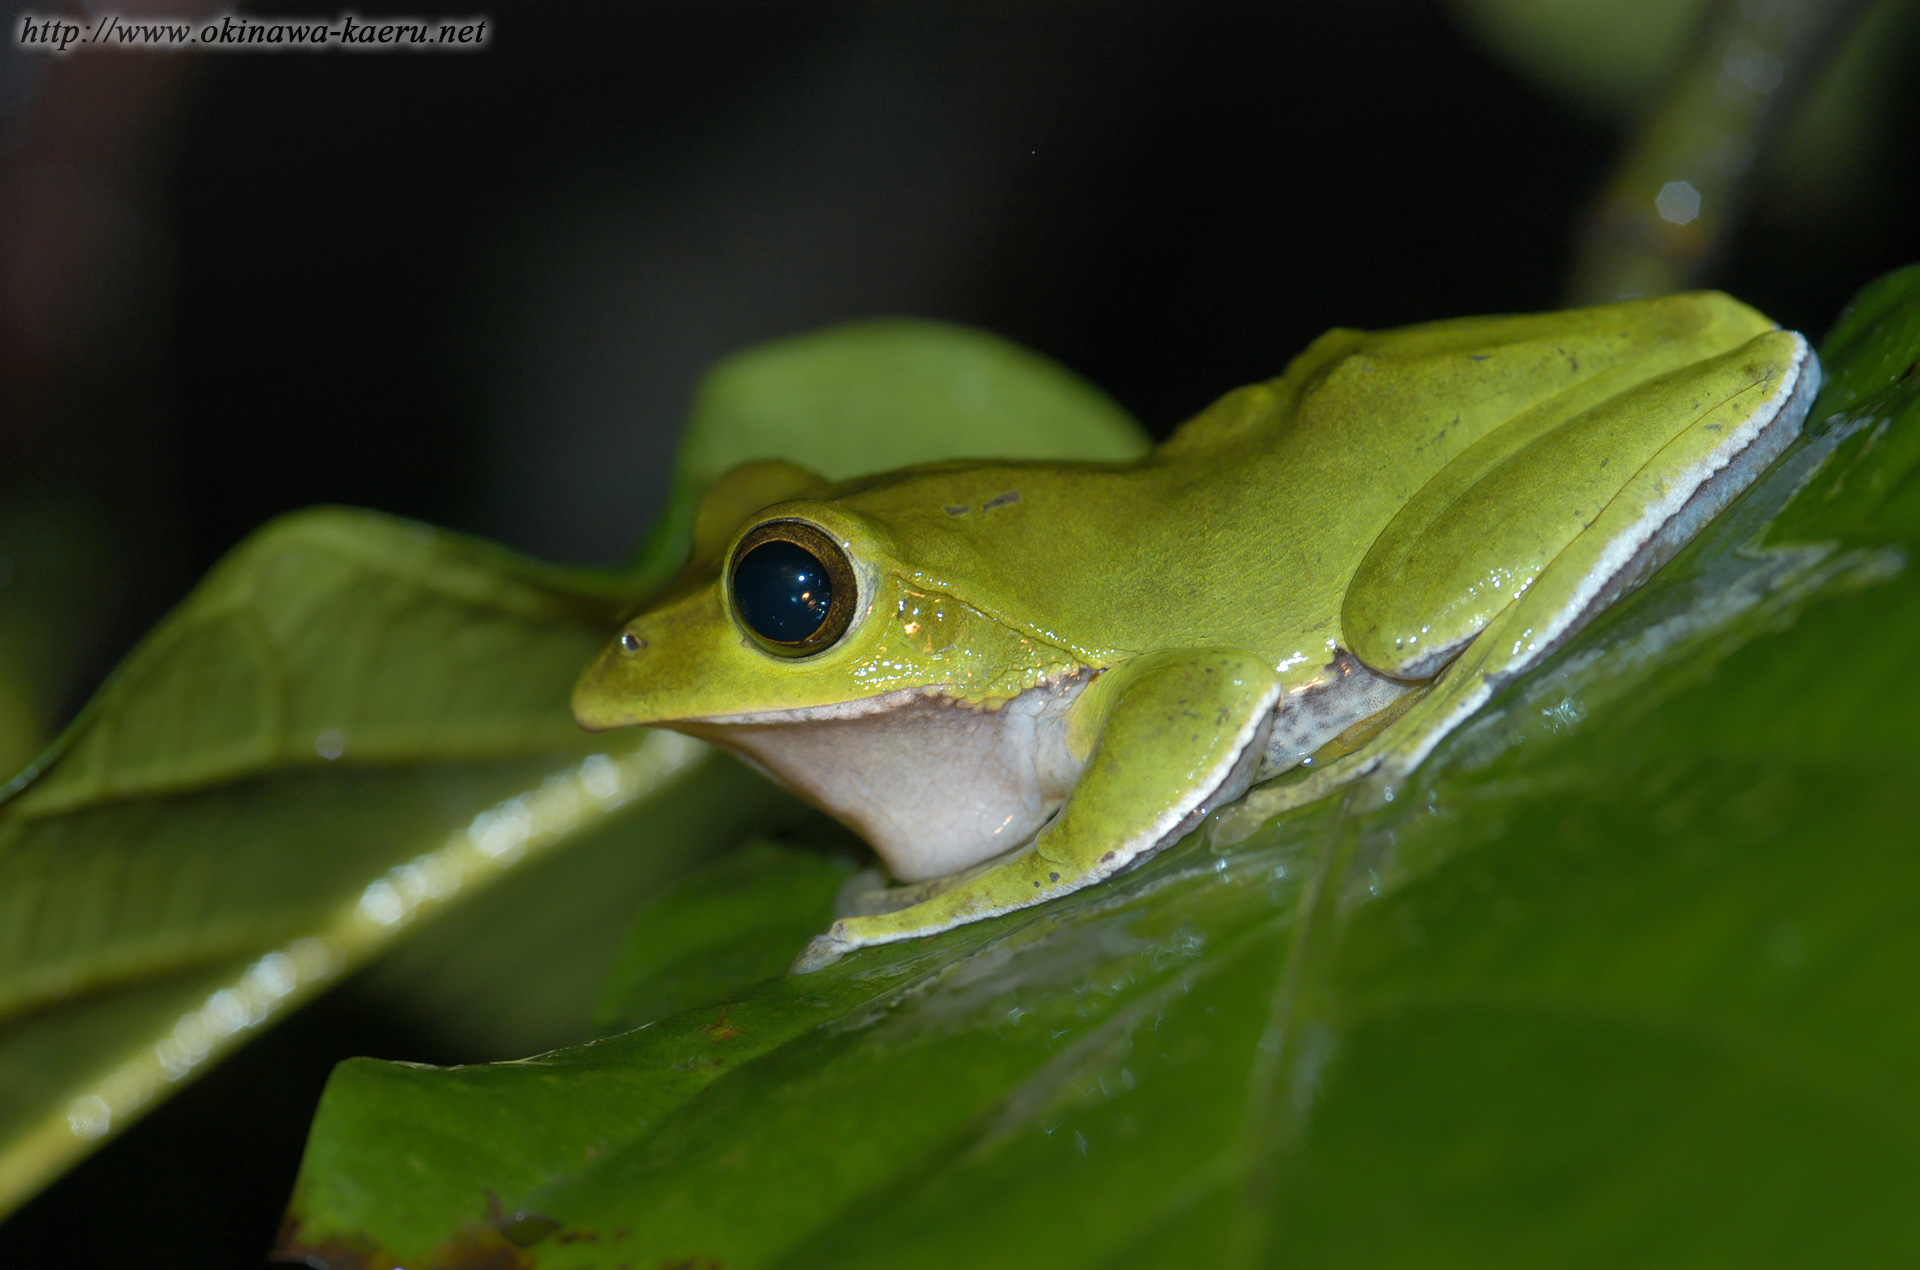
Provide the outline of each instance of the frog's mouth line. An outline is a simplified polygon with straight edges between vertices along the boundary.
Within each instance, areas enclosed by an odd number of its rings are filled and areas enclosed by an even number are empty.
[[[701,727],[759,726],[852,720],[899,711],[905,708],[930,705],[980,714],[993,714],[1035,694],[1049,696],[1083,687],[1102,671],[1084,667],[1058,674],[995,703],[966,701],[935,685],[893,690],[875,696],[822,705],[691,718],[662,726],[691,725]]]

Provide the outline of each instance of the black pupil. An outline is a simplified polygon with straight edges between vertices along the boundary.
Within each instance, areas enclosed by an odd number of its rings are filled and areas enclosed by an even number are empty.
[[[736,564],[733,580],[734,603],[741,618],[762,637],[779,643],[798,644],[817,632],[828,615],[833,589],[826,567],[810,552],[797,544],[775,539],[751,548]]]

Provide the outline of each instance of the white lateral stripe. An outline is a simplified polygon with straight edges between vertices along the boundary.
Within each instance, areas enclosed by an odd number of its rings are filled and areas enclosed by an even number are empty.
[[[1793,399],[1808,361],[1808,347],[1803,336],[1791,332],[1799,353],[1769,402],[1723,440],[1700,466],[1697,479],[1683,485],[1675,483],[1664,497],[1649,506],[1634,525],[1609,542],[1567,603],[1552,618],[1536,643],[1551,647],[1573,622],[1585,611],[1602,588],[1685,506],[1695,493],[1757,440],[1779,419],[1782,409]]]

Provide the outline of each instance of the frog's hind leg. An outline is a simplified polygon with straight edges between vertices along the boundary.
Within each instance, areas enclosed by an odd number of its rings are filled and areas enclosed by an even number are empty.
[[[1792,348],[1776,362],[1757,359],[1733,363],[1751,382],[1688,424],[1623,486],[1585,530],[1556,555],[1532,586],[1495,617],[1442,677],[1431,695],[1381,736],[1377,751],[1392,772],[1407,772],[1504,685],[1543,660],[1605,608],[1647,579],[1768,468],[1797,436],[1819,386],[1819,366],[1801,335],[1780,330],[1761,337],[1748,346],[1791,342]]]
[[[923,936],[1053,899],[1133,867],[1186,833],[1212,810],[1244,793],[1263,755],[1281,683],[1271,665],[1256,655],[1224,648],[1157,652],[1133,660],[1102,694],[1090,690],[1075,707],[1090,713],[1076,722],[1094,741],[1070,799],[1025,849],[975,869],[901,889],[916,899],[891,911],[843,917],[805,949],[793,967],[800,974],[826,966],[851,949]]]
[[[1697,410],[1657,402],[1650,413],[1677,423],[1594,513],[1552,549],[1536,572],[1484,622],[1466,624],[1464,652],[1457,641],[1443,653],[1451,658],[1429,692],[1367,744],[1294,784],[1257,791],[1222,829],[1223,838],[1241,837],[1256,824],[1377,770],[1396,777],[1420,763],[1441,739],[1486,703],[1501,687],[1545,658],[1602,610],[1643,581],[1744,490],[1796,437],[1819,385],[1819,367],[1802,336],[1775,330],[1724,356],[1690,383],[1655,383],[1647,392],[1687,393],[1701,399]],[[1485,482],[1456,493],[1449,505],[1428,512],[1426,545],[1440,541],[1457,553],[1416,573],[1479,585],[1499,568],[1478,545],[1476,533],[1489,533],[1503,515],[1531,515],[1526,503],[1543,488],[1586,495],[1571,482],[1516,480],[1496,468]],[[1572,429],[1541,437],[1524,456],[1535,467],[1593,458],[1577,448],[1612,421],[1598,412],[1585,435]],[[1389,674],[1432,672],[1416,650],[1395,663],[1396,649],[1357,648],[1366,662]],[[1378,628],[1420,631],[1421,618],[1402,615]],[[1620,409],[1649,410],[1645,399],[1620,403]]]

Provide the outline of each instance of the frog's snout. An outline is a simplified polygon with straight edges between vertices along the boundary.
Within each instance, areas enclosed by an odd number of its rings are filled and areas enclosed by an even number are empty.
[[[571,711],[577,723],[588,730],[602,730],[634,723],[633,715],[619,706],[623,695],[615,688],[625,664],[648,648],[649,642],[645,636],[631,629],[622,631],[603,652],[588,665],[575,685],[571,695]]]

